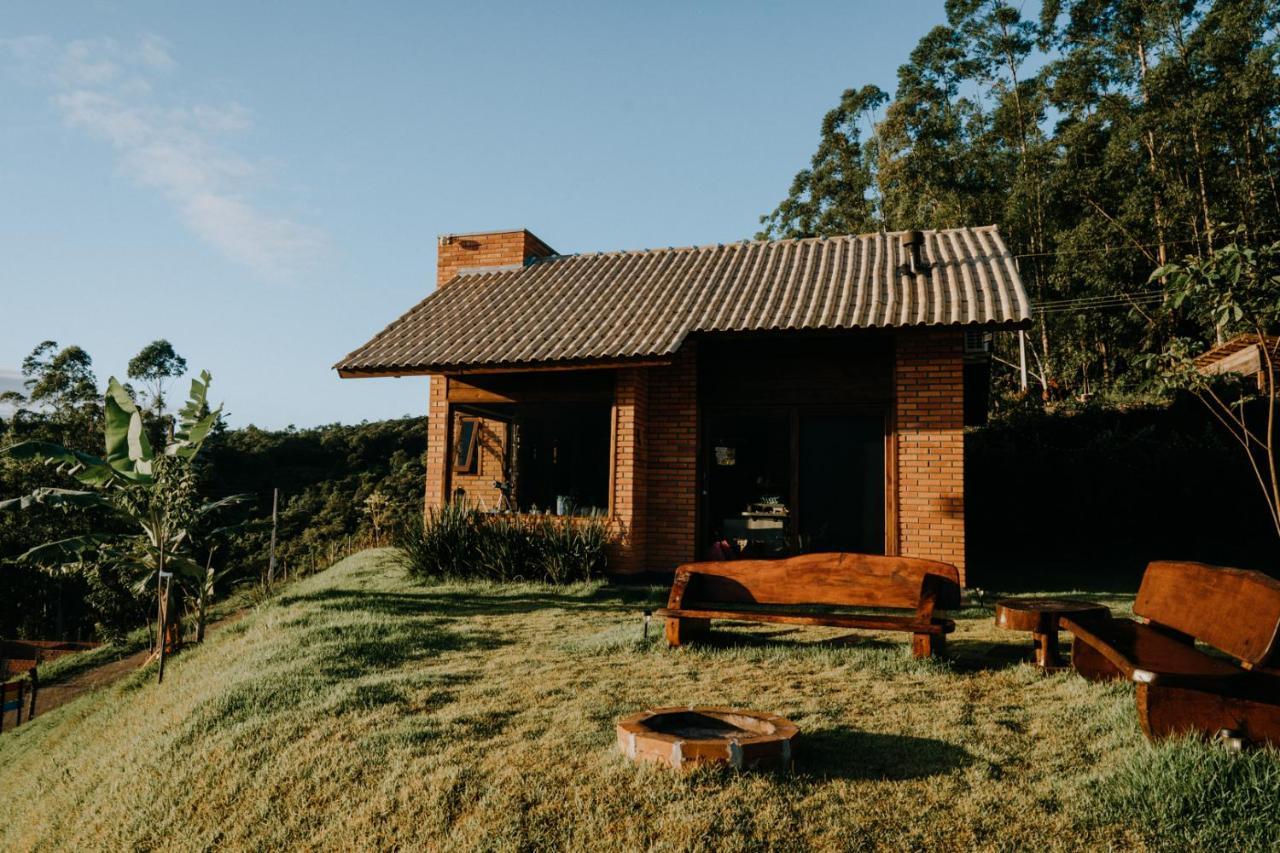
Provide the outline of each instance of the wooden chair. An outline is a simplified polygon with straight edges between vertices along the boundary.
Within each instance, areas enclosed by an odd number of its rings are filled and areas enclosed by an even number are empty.
[[[1253,742],[1280,743],[1280,581],[1258,572],[1187,562],[1152,562],[1146,570],[1133,610],[1140,619],[1062,619],[1062,626],[1073,634],[1072,667],[1091,680],[1123,678],[1136,682],[1138,718],[1143,731],[1152,739],[1185,731],[1211,735],[1223,730],[1234,731]],[[1209,654],[1196,648],[1197,640],[1229,656]]]
[[[666,638],[672,647],[706,636],[713,619],[905,632],[913,635],[912,649],[916,658],[943,653],[946,634],[954,630],[954,621],[935,616],[935,611],[957,608],[961,599],[958,570],[949,564],[911,558],[844,553],[819,553],[777,560],[748,560],[690,563],[677,568],[667,607],[655,612],[665,619]],[[837,614],[787,609],[803,606],[826,606],[901,610],[909,613]],[[763,606],[747,610],[739,605]]]

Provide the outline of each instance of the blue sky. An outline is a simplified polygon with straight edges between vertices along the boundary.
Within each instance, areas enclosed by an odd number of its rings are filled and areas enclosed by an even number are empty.
[[[152,338],[167,337],[195,370],[208,368],[233,425],[300,426],[426,413],[425,378],[339,380],[329,367],[429,292],[434,283],[435,237],[440,233],[528,227],[562,253],[728,241],[750,236],[814,151],[822,116],[845,88],[875,83],[888,90],[917,38],[943,19],[942,2],[505,4],[223,2],[206,4],[160,2],[8,3],[0,28],[0,391],[13,384],[22,357],[45,338],[86,347],[102,383]]]

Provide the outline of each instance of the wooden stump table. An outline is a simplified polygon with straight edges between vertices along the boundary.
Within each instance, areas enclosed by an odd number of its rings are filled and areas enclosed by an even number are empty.
[[[1060,669],[1066,665],[1060,657],[1058,641],[1059,617],[1066,616],[1083,620],[1103,618],[1109,618],[1110,612],[1107,607],[1089,602],[1066,599],[1038,598],[1009,598],[996,602],[996,625],[1002,629],[1032,632],[1035,664],[1048,672]]]

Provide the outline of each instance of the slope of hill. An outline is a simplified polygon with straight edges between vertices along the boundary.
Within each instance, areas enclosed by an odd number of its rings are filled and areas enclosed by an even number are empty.
[[[160,687],[151,672],[138,673],[0,736],[0,850],[419,849],[981,848],[1102,848],[1139,846],[1146,840],[1179,847],[1266,849],[1280,842],[1272,814],[1280,789],[1280,755],[1262,752],[1241,756],[1195,744],[1147,745],[1138,731],[1129,687],[1091,685],[1069,673],[1047,678],[1028,667],[991,662],[992,643],[1015,643],[981,607],[961,611],[951,647],[960,662],[913,661],[900,637],[867,635],[852,643],[835,631],[778,632],[777,626],[723,626],[720,645],[670,652],[653,631],[641,638],[641,610],[662,599],[663,590],[591,584],[565,586],[414,583],[383,551],[366,551],[296,584],[173,660]],[[795,774],[673,773],[631,765],[615,749],[613,721],[638,708],[696,703],[758,707],[796,719],[803,732]],[[1109,595],[1105,602],[1123,612],[1127,600]]]

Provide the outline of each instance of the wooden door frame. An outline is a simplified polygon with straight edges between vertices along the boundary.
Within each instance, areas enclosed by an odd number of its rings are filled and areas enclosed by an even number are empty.
[[[896,402],[891,399],[856,403],[778,404],[698,404],[698,431],[697,500],[695,506],[695,554],[701,546],[701,536],[705,534],[705,523],[709,508],[709,486],[710,456],[705,439],[705,425],[708,419],[719,416],[774,414],[786,417],[789,425],[791,497],[794,522],[798,531],[802,511],[799,487],[799,420],[805,416],[865,416],[881,418],[883,425],[884,457],[883,485],[884,489],[884,555],[895,556],[899,552],[897,466]]]

